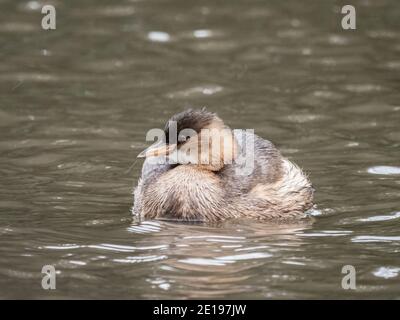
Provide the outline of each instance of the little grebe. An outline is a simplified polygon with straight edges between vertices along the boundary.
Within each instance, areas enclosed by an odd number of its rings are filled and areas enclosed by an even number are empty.
[[[231,218],[249,218],[276,221],[296,220],[306,217],[305,211],[313,206],[313,189],[312,184],[300,168],[282,156],[272,143],[246,130],[232,130],[215,114],[204,109],[198,110],[190,109],[173,116],[165,126],[163,138],[142,152],[138,157],[145,157],[141,177],[134,191],[134,202],[133,213],[140,217],[151,219],[164,219],[213,222]]]

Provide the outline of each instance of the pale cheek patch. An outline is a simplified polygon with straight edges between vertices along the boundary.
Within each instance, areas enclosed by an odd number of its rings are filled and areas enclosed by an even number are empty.
[[[227,128],[215,128],[211,127],[209,128],[203,129],[200,135],[200,140],[198,144],[200,147],[200,151],[202,164],[231,164],[237,155],[238,149],[237,143],[235,139],[231,130]]]
[[[177,152],[177,162],[180,164],[196,164],[207,170],[216,171],[220,170],[225,164],[232,164],[236,158],[238,153],[238,145],[232,131],[224,125],[223,121],[218,119],[213,121],[211,124],[203,128],[199,134],[191,135],[189,139],[181,146]]]

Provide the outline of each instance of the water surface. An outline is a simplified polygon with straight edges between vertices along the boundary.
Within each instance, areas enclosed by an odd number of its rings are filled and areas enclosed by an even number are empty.
[[[52,1],[57,10],[57,30],[45,31],[40,28],[42,2],[1,0],[0,9],[0,298],[375,298],[400,298],[400,6],[397,0],[352,1],[357,10],[357,31],[343,31],[340,26],[340,1],[201,1],[176,0],[164,1]],[[311,225],[272,225],[248,221],[234,221],[214,226],[153,221],[134,222],[130,213],[133,187],[139,175],[141,160],[128,171],[138,153],[146,146],[145,134],[149,129],[162,126],[170,115],[189,106],[206,106],[220,115],[232,128],[253,128],[261,136],[269,139],[308,173],[316,188],[316,222]],[[57,269],[57,290],[47,291],[41,288],[42,266],[50,264]],[[343,290],[341,269],[344,265],[353,265],[357,272],[357,290]]]

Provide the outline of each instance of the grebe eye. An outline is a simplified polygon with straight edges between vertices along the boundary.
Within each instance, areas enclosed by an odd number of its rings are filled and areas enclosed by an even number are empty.
[[[184,136],[186,135],[181,135],[178,137],[178,141],[184,142],[188,140],[188,138],[189,140],[191,136],[188,135]]]

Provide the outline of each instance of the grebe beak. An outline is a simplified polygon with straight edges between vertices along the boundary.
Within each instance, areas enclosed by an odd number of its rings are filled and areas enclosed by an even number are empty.
[[[138,158],[151,157],[155,157],[165,155],[167,155],[173,152],[176,148],[176,144],[167,144],[163,141],[157,141],[157,142],[153,144],[149,147],[143,151],[137,156]]]

